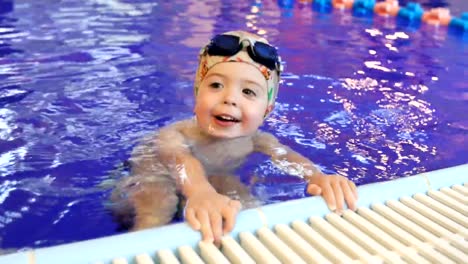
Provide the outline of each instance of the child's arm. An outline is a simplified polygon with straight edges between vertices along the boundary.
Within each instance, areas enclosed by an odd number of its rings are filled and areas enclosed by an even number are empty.
[[[233,229],[236,217],[241,208],[241,203],[236,200],[232,200],[227,196],[219,194],[210,184],[206,178],[204,171],[199,161],[191,155],[186,153],[178,153],[176,156],[176,163],[179,181],[179,185],[183,195],[187,198],[184,214],[187,221],[192,228],[201,232],[204,240],[219,243],[222,235],[229,232]]]
[[[184,211],[184,215],[188,223],[192,228],[201,232],[204,240],[214,242],[218,244],[222,235],[232,230],[234,226],[236,216],[241,208],[241,203],[236,200],[232,200],[228,197],[217,193],[216,191],[207,180],[204,169],[200,161],[193,156],[188,148],[184,144],[184,138],[181,133],[174,131],[162,131],[160,135],[160,152],[161,156],[166,163],[171,165],[173,174],[176,178],[178,187],[187,200]]]
[[[288,173],[306,179],[308,183],[307,192],[312,195],[322,195],[330,209],[339,213],[343,210],[345,200],[350,209],[355,210],[356,208],[357,192],[355,184],[344,177],[339,175],[326,175],[316,168],[310,160],[286,146],[282,144],[271,134],[262,132],[258,132],[254,139],[255,146],[255,150],[269,155],[276,166]]]

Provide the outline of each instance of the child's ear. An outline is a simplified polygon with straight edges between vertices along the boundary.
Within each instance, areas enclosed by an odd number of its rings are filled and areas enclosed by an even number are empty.
[[[194,105],[192,111],[193,113],[195,117],[197,113],[198,104],[197,103],[196,94],[195,96]]]

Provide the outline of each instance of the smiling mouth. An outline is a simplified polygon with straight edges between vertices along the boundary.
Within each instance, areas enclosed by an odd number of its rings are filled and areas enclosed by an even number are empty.
[[[231,122],[236,123],[240,122],[240,120],[235,118],[231,116],[225,115],[216,115],[215,118],[220,121],[225,122]]]

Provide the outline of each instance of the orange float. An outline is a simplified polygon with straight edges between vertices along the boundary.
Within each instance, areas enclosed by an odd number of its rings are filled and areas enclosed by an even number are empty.
[[[332,0],[332,6],[337,9],[351,9],[353,7],[354,1],[355,0]]]
[[[382,16],[397,16],[398,12],[399,12],[400,8],[398,1],[399,0],[387,0],[385,1],[376,3],[374,7],[374,12],[379,15]]]
[[[422,20],[424,22],[428,24],[437,26],[441,25],[446,26],[450,23],[451,19],[450,11],[446,8],[433,8],[423,13]]]

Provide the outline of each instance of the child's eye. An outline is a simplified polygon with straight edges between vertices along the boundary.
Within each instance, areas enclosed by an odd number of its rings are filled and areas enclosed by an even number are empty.
[[[252,89],[246,88],[244,90],[243,88],[243,93],[249,96],[256,96],[256,94]]]
[[[222,84],[218,82],[214,82],[209,85],[211,88],[219,89],[217,88],[222,88]]]

